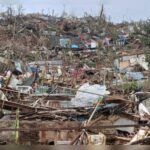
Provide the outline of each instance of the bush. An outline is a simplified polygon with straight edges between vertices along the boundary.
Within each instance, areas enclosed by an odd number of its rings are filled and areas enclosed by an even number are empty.
[[[140,83],[136,81],[131,81],[133,82],[127,82],[123,84],[123,89],[125,93],[131,93],[133,91],[143,90],[145,85],[145,82],[142,82]]]

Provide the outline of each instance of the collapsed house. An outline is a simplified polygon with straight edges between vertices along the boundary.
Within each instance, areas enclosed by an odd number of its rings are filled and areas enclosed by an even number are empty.
[[[138,92],[132,89],[132,86],[127,85],[131,91],[126,93],[122,83],[128,83],[128,81],[138,81],[147,80],[148,64],[145,53],[138,49],[141,45],[140,41],[131,37],[128,30],[121,32],[122,28],[128,28],[128,25],[113,25],[108,23],[107,28],[112,27],[111,31],[115,31],[117,39],[107,31],[106,27],[100,27],[99,22],[95,23],[96,19],[90,17],[73,20],[69,18],[57,17],[37,14],[31,15],[20,16],[18,21],[15,15],[8,19],[4,19],[0,20],[1,42],[0,64],[1,68],[0,73],[0,104],[1,108],[0,115],[0,144],[26,144],[30,145],[35,144],[60,145],[113,145],[122,144],[126,145],[143,144],[150,144],[149,119],[150,118],[149,97],[150,94],[142,89]],[[132,46],[126,53],[121,48],[127,46]],[[89,26],[88,20],[92,20],[93,24]],[[116,86],[115,82],[120,82],[119,87]],[[133,54],[133,47],[137,48]],[[119,53],[123,53],[118,58]],[[114,60],[114,66],[111,64]],[[115,55],[115,60],[112,55]]]
[[[120,143],[121,144],[135,144],[139,139],[139,143],[141,143],[141,137],[137,136],[139,135],[141,130],[144,130],[143,138],[148,138],[148,129],[141,128],[138,133],[138,128],[140,124],[148,127],[148,119],[150,114],[144,103],[141,103],[141,98],[146,94],[147,98],[149,95],[149,93],[137,93],[131,96],[129,100],[122,98],[107,96],[105,95],[111,94],[106,90],[106,86],[97,84],[89,83],[85,83],[76,91],[75,89],[60,87],[59,86],[53,87],[49,93],[47,90],[47,95],[42,95],[42,96],[32,93],[25,93],[24,91],[1,87],[2,94],[0,101],[1,106],[3,109],[1,119],[2,122],[1,127],[3,129],[1,143],[12,143],[16,142],[22,144],[51,144],[49,145],[66,144],[76,145],[85,144],[92,144],[99,145]],[[67,100],[67,95],[61,95],[65,90],[73,94],[69,96]],[[11,129],[11,128],[15,123],[15,128]],[[32,134],[29,133],[32,131]],[[6,131],[4,130],[6,127]]]
[[[143,54],[133,54],[121,56],[120,58],[115,60],[114,63],[116,69],[122,72],[132,71],[133,69],[133,72],[135,68],[133,68],[137,65],[140,65],[138,66],[142,68],[142,69],[147,71],[148,69],[148,62],[146,60],[146,56],[143,52]],[[140,71],[140,68],[139,69]]]

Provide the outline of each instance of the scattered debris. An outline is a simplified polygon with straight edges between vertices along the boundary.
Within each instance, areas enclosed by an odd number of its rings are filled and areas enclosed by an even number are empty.
[[[68,18],[37,14],[23,15],[18,16],[13,14],[9,15],[5,12],[0,14],[0,104],[1,108],[0,115],[0,144],[34,144],[63,145],[103,145],[122,144],[126,145],[141,144],[150,144],[150,102],[149,104],[150,95],[149,90],[145,88],[149,82],[149,59],[142,42],[134,32],[134,24],[130,23],[114,24],[106,20],[105,16],[96,17],[88,16],[81,18]]]

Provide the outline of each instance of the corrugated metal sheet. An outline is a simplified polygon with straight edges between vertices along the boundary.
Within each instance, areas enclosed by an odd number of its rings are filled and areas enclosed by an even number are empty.
[[[122,69],[126,68],[130,66],[130,62],[128,61],[122,61],[124,62],[120,62],[120,68]]]
[[[126,76],[128,79],[137,80],[141,80],[145,77],[144,76],[142,72],[128,72],[127,71]]]

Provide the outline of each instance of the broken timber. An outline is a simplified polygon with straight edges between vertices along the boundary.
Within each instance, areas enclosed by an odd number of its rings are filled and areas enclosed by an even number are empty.
[[[46,108],[42,108],[34,107],[29,106],[14,102],[10,101],[8,101],[0,100],[0,104],[1,108],[10,109],[10,110],[14,109],[18,109],[19,108],[21,110],[38,111],[36,110],[48,110]]]

